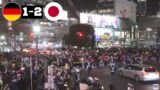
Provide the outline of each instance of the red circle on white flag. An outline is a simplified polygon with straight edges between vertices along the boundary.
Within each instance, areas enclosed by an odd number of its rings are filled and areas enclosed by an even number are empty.
[[[45,8],[44,9],[44,14],[47,19],[52,21],[56,21],[56,20],[60,19],[60,15],[63,11],[62,6],[58,3],[54,2],[50,2],[52,3],[47,4]]]
[[[50,7],[48,11],[50,16],[55,17],[59,14],[59,9],[57,7],[53,6],[51,7]]]

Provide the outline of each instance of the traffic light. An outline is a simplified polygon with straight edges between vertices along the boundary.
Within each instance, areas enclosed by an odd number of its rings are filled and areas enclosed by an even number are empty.
[[[35,38],[35,34],[32,32],[30,32],[28,37],[29,37],[30,40],[33,40]]]
[[[71,25],[69,28],[69,42],[68,43],[73,46],[84,47],[90,47],[94,46],[95,42],[94,41],[94,29],[91,25],[85,24],[74,24],[76,25]]]
[[[77,37],[80,38],[84,38],[84,32],[76,32]]]
[[[35,37],[35,34],[32,32],[31,32],[29,37]]]

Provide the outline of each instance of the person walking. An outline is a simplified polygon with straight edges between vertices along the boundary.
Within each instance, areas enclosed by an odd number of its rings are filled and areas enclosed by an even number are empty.
[[[3,82],[1,72],[0,75],[0,90],[3,90]]]
[[[114,86],[113,85],[114,78],[116,67],[116,65],[113,59],[110,61],[110,70],[111,74],[110,78],[110,82],[109,86],[110,90],[115,90]]]
[[[113,59],[112,61],[111,59],[110,64],[110,69],[111,75],[114,75],[116,70],[116,65]]]
[[[83,79],[80,83],[79,85],[80,89],[81,90],[89,90],[89,87],[87,83],[87,80]]]

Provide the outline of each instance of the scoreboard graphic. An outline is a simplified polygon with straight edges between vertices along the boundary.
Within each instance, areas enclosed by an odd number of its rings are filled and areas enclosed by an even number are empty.
[[[6,20],[11,21],[15,21],[19,19],[19,18],[24,19],[40,19],[44,18],[44,15],[48,20],[52,21],[55,21],[62,18],[60,18],[62,15],[63,10],[62,7],[59,3],[55,2],[48,3],[45,7],[41,5],[27,6],[21,6],[14,2],[9,2],[11,3],[6,3],[8,4],[4,5],[3,10],[3,15]]]
[[[21,18],[24,19],[39,19],[43,18],[43,6],[22,6],[22,13]]]

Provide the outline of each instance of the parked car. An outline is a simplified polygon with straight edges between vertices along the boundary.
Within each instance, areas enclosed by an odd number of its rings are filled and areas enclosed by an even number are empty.
[[[154,81],[159,80],[160,77],[159,74],[158,70],[153,66],[141,64],[130,64],[132,65],[128,65],[124,67],[122,67],[117,71],[119,71],[119,75],[135,79],[137,81]]]

